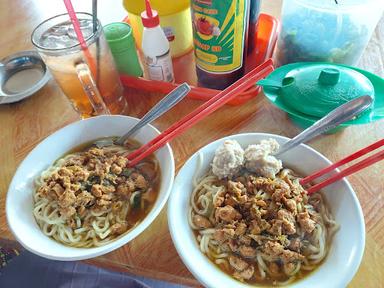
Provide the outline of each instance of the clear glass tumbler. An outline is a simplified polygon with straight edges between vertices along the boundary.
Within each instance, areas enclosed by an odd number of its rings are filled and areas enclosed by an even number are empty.
[[[93,31],[92,15],[87,13],[76,13],[79,20],[80,26],[88,49],[84,50],[78,41],[68,14],[64,14],[58,15],[46,20],[37,26],[32,34],[32,42],[36,48],[61,88],[73,105],[76,110],[85,118],[100,114],[126,114],[128,109],[127,102],[123,95],[123,88],[120,81],[111,52],[103,34],[103,28],[98,20],[96,30]]]

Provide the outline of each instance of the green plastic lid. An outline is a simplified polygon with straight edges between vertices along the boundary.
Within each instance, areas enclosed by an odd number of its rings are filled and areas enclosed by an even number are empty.
[[[104,32],[109,46],[111,50],[113,56],[119,73],[133,76],[138,77],[142,76],[143,72],[140,64],[138,58],[135,43],[133,36],[132,29],[127,23],[121,22],[115,22],[107,25],[103,27]]]
[[[319,62],[299,62],[282,66],[273,71],[266,79],[260,80],[257,84],[263,86],[263,90],[266,97],[275,105],[279,108],[287,112],[293,121],[300,126],[306,128],[331,111],[343,104],[359,96],[368,95],[374,99],[373,105],[365,112],[358,117],[339,126],[345,127],[352,124],[364,124],[384,118],[384,79],[359,68],[338,64]]]
[[[297,111],[310,116],[320,117],[324,116],[341,105],[355,98],[366,95],[374,97],[374,87],[368,78],[356,71],[346,67],[336,66],[332,64],[314,64],[295,68],[289,71],[285,74],[284,78],[279,80],[281,84],[279,88],[278,95],[286,105]],[[265,81],[263,85],[268,85],[268,81]],[[279,86],[274,83],[275,87]]]
[[[336,67],[331,64],[323,64],[303,67],[294,69],[287,73],[286,77],[291,77],[295,80],[293,86],[286,90],[282,89],[281,99],[288,105],[302,113],[313,116],[322,117],[343,104],[355,98],[366,95],[374,97],[374,87],[367,77],[358,72],[346,67]]]
[[[106,39],[112,52],[121,52],[130,49],[135,49],[135,45],[131,27],[127,23],[121,22],[115,22],[107,25],[103,27]]]

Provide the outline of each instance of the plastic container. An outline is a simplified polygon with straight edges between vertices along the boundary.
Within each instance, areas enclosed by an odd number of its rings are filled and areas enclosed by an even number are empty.
[[[149,3],[149,0],[146,0],[146,9],[141,14],[142,22],[144,27],[141,47],[144,55],[144,75],[146,79],[169,82],[174,82],[174,77],[172,60],[170,54],[170,46],[164,32],[161,28],[158,14],[156,10],[152,10]]]
[[[162,27],[170,44],[171,56],[174,57],[178,57],[187,53],[193,48],[192,37],[192,31],[190,9],[190,0],[152,0],[151,5],[154,10],[157,10],[160,17]],[[123,0],[123,4],[128,13],[129,21],[132,27],[135,40],[138,47],[141,47],[142,39],[143,27],[140,16],[141,12],[145,10],[145,4],[144,0]]]
[[[124,74],[130,75],[138,77],[144,75],[140,65],[138,58],[134,40],[131,27],[127,23],[121,22],[113,22],[103,27],[107,42],[110,48],[116,64],[119,73]]]
[[[322,62],[330,62],[351,65],[356,65],[360,57],[368,43],[384,9],[384,4],[383,0],[343,0],[339,1],[329,0],[285,0],[283,5],[282,14],[282,31],[278,43],[276,59],[277,66],[295,62],[307,62],[311,61]]]

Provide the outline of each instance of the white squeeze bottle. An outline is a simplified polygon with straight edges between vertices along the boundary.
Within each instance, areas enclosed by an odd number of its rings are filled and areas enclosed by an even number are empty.
[[[144,56],[144,74],[146,79],[170,82],[174,82],[174,76],[171,56],[170,53],[169,43],[161,27],[158,14],[156,10],[152,10],[150,5],[149,0],[145,0],[146,6],[146,11],[141,12],[141,17],[144,28],[143,30],[142,43],[142,49]]]

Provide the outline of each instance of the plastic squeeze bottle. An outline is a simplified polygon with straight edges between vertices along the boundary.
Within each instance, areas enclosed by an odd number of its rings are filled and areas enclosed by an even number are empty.
[[[141,18],[144,27],[142,41],[142,51],[144,55],[144,75],[147,79],[160,81],[173,82],[174,80],[174,76],[169,43],[161,27],[158,14],[156,10],[152,10],[150,5],[149,0],[145,0],[146,10],[141,13]]]
[[[157,11],[161,21],[161,26],[169,42],[170,46],[171,57],[175,58],[183,55],[189,52],[193,49],[193,40],[191,20],[190,0],[151,0],[151,7]],[[131,25],[133,32],[134,38],[138,47],[140,47],[142,42],[143,25],[141,19],[141,13],[145,8],[145,2],[142,0],[123,0],[123,4],[128,13],[129,24]]]

